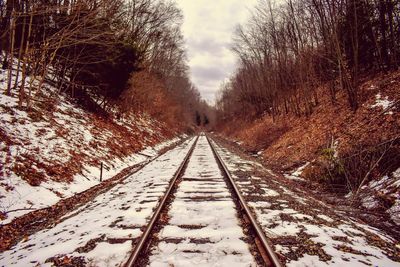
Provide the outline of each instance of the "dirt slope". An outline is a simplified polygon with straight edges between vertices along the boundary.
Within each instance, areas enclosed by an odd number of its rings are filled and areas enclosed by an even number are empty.
[[[339,93],[335,104],[331,103],[327,88],[318,88],[319,103],[310,117],[297,117],[289,115],[277,117],[274,122],[271,117],[264,117],[252,123],[237,123],[225,126],[221,131],[223,135],[241,145],[246,150],[260,159],[268,166],[285,174],[287,178],[322,184],[337,193],[347,194],[349,189],[354,193],[358,191],[359,199],[352,199],[354,203],[375,212],[388,211],[391,219],[400,223],[399,212],[400,194],[399,170],[400,166],[400,89],[400,71],[365,77],[360,87],[360,107],[354,114],[349,108],[344,94]],[[334,176],[347,177],[346,175],[353,177],[351,181],[347,181],[343,178],[337,180]],[[350,198],[353,194],[348,194],[345,198]],[[326,172],[333,171],[333,175]]]
[[[31,107],[19,107],[16,90],[10,97],[3,94],[6,87],[6,71],[0,71],[0,197],[0,213],[3,220],[1,224],[8,223],[11,219],[31,211],[51,205],[63,198],[68,197],[99,184],[101,162],[104,166],[102,176],[103,180],[109,179],[125,168],[142,161],[155,154],[160,147],[153,147],[157,144],[177,136],[180,132],[169,125],[153,119],[145,114],[141,114],[120,120],[109,117],[101,116],[88,112],[47,84],[40,92],[33,91]]]

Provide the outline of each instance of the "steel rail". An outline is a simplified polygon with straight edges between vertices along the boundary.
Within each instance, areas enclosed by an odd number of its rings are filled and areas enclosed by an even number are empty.
[[[276,254],[272,248],[269,244],[264,232],[258,224],[256,220],[242,195],[239,190],[236,184],[227,167],[222,159],[216,150],[215,146],[212,143],[209,137],[206,135],[209,144],[215,156],[222,167],[224,172],[232,186],[237,197],[245,213],[250,221],[252,227],[254,228],[256,235],[259,239],[262,246],[268,254],[268,257],[271,262],[272,266],[279,267],[283,266],[279,260]],[[269,263],[266,262],[267,266]]]
[[[164,207],[169,196],[171,192],[174,187],[177,180],[180,176],[193,151],[195,147],[199,137],[197,136],[195,140],[184,159],[175,173],[166,192],[161,200],[158,205],[153,215],[144,232],[141,236],[140,239],[136,245],[128,260],[125,264],[124,267],[131,267],[135,266],[144,246],[148,239],[153,229],[155,224],[159,217],[161,212]]]

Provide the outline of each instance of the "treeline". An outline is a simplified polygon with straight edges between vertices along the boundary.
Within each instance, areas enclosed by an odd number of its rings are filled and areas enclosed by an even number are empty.
[[[137,79],[147,75],[153,80],[157,80],[159,91],[147,86],[147,95],[174,106],[180,110],[179,114],[192,112],[200,100],[198,93],[189,80],[181,32],[182,16],[180,11],[172,1],[134,0],[32,0],[28,1],[18,0],[0,1],[0,48],[2,52],[2,68],[8,71],[6,94],[18,93],[20,106],[30,106],[33,88],[36,93],[42,90],[44,82],[50,83],[62,92],[69,94],[87,106],[94,106],[98,109],[120,113],[141,110],[140,86],[135,87]],[[157,104],[149,103],[145,109],[157,108]],[[187,117],[195,119],[195,113]],[[177,100],[172,101],[177,96],[181,97]]]
[[[228,122],[234,118],[252,119],[267,115],[274,117],[279,114],[310,115],[319,101],[316,89],[322,85],[327,85],[331,101],[335,103],[338,91],[343,91],[347,97],[349,107],[354,111],[359,107],[359,95],[358,88],[362,74],[398,69],[400,61],[400,1],[392,0],[286,0],[283,4],[279,1],[261,0],[253,12],[251,19],[244,25],[238,27],[234,39],[233,49],[240,60],[240,67],[227,84],[223,85],[217,105],[219,117]]]

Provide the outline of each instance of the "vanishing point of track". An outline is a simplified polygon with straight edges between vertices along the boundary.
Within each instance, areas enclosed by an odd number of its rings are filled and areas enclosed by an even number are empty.
[[[240,192],[224,162],[216,150],[213,143],[208,136],[206,136],[208,144],[212,151],[221,171],[225,177],[229,188],[231,188],[232,198],[236,204],[236,207],[241,214],[241,217],[245,220],[257,249],[260,258],[265,266],[282,266],[277,256],[270,245],[263,231],[257,222],[255,218]],[[145,255],[149,247],[151,236],[162,212],[166,207],[167,202],[175,188],[178,180],[182,175],[195,148],[199,138],[197,136],[195,141],[192,145],[190,149],[174,175],[164,195],[159,202],[157,207],[139,240],[137,241],[133,251],[125,265],[126,267],[139,266],[140,258]]]

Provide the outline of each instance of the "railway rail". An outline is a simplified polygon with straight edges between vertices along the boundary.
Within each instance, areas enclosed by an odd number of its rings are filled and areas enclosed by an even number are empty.
[[[221,167],[225,175],[228,179],[230,183],[234,190],[234,192],[239,201],[241,207],[246,216],[250,222],[251,227],[254,232],[256,237],[255,241],[258,247],[266,265],[269,266],[274,266],[278,267],[282,265],[274,251],[270,245],[263,231],[257,222],[255,218],[245,200],[240,192],[229,171],[223,160],[218,153],[213,144],[207,135],[207,139],[211,148]]]
[[[225,164],[208,136],[202,135],[196,139],[174,176],[165,194],[161,199],[150,220],[136,244],[134,249],[125,265],[126,267],[158,264],[168,256],[173,260],[190,263],[196,262],[202,265],[207,265],[204,258],[211,258],[209,250],[217,254],[223,252],[221,257],[225,257],[227,261],[235,264],[235,260],[243,260],[247,264],[253,261],[248,258],[253,255],[245,250],[252,248],[252,253],[257,253],[256,258],[251,265],[278,266],[282,265],[269,243],[264,233],[258,224],[246,202],[239,190]],[[173,250],[167,249],[173,244]],[[239,217],[245,223],[240,223]],[[165,217],[169,221],[165,224]],[[245,232],[247,236],[241,236]],[[162,250],[168,250],[167,254]],[[197,253],[202,255],[196,257]],[[181,251],[180,255],[177,251]]]
[[[399,266],[399,253],[397,240],[361,222],[346,218],[343,213],[336,212],[332,206],[316,199],[295,186],[286,185],[282,179],[261,165],[225,148],[222,142],[201,135],[188,139],[122,180],[112,188],[87,201],[81,206],[67,213],[47,228],[31,234],[27,238],[0,254],[0,266],[38,266],[64,263],[70,266],[142,266],[156,267],[173,266],[277,266],[286,265],[317,266],[321,265],[344,266]],[[267,242],[273,242],[277,257]]]

